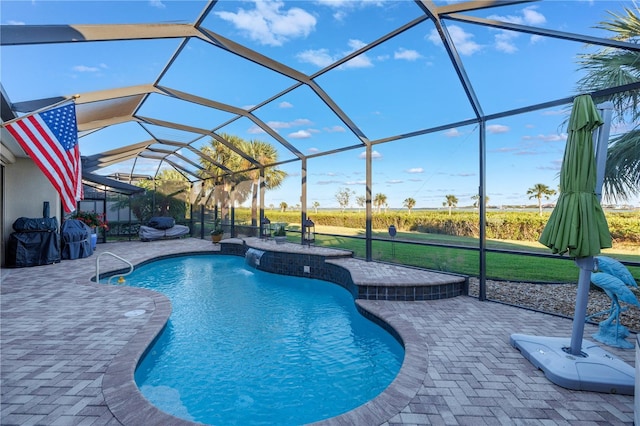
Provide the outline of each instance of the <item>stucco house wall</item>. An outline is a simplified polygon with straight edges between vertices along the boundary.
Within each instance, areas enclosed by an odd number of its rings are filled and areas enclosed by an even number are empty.
[[[5,266],[5,248],[9,237],[13,230],[12,226],[16,219],[20,217],[38,218],[43,216],[43,203],[48,200],[50,208],[50,217],[56,217],[59,225],[61,221],[61,206],[59,197],[56,191],[45,176],[31,159],[16,157],[14,162],[4,165],[4,178],[2,184],[3,197],[2,214],[2,266]]]

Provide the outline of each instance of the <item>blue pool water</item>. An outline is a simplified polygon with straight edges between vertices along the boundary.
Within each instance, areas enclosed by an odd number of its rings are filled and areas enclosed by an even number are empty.
[[[127,284],[161,291],[170,298],[173,310],[166,328],[137,368],[135,380],[144,396],[162,410],[178,417],[207,424],[266,425],[292,425],[318,421],[344,413],[374,398],[388,386],[398,373],[404,354],[401,345],[383,329],[360,315],[349,292],[338,285],[324,281],[271,274],[249,268],[240,257],[209,255],[171,258],[142,266],[127,278]]]

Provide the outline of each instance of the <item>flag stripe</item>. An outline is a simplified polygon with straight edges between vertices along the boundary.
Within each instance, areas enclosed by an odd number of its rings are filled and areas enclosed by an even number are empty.
[[[63,149],[60,144],[55,142],[55,136],[52,135],[48,127],[43,123],[39,117],[33,117],[33,115],[29,121],[34,127],[46,140],[47,144],[43,146],[49,153],[50,157],[50,161],[55,159],[59,159],[62,165],[65,169],[64,174],[70,177],[74,175],[75,165],[73,162],[73,157],[70,152]]]
[[[32,150],[35,155],[32,159],[46,168],[48,172],[52,173],[57,179],[58,184],[63,184],[67,194],[71,192],[70,179],[73,175],[69,172],[69,168],[65,165],[67,158],[66,152],[60,152],[60,145],[56,143],[35,118],[31,116],[18,124],[28,137],[23,140]],[[45,144],[36,144],[32,142],[38,135],[47,142]],[[48,170],[53,168],[53,171]]]
[[[74,211],[76,207],[76,202],[82,198],[81,164],[79,147],[77,139],[77,127],[75,115],[75,104],[64,106],[28,116],[9,124],[5,127],[14,137],[59,193],[64,210],[68,213]]]
[[[51,183],[58,191],[62,200],[63,208],[67,211],[70,205],[74,203],[69,197],[66,191],[61,191],[60,189],[67,186],[63,184],[63,179],[59,174],[55,173],[55,168],[40,160],[45,156],[41,151],[39,145],[33,144],[31,137],[34,135],[28,130],[30,129],[21,122],[17,122],[15,126],[7,127],[10,132],[16,139],[34,162],[35,162]],[[75,210],[75,204],[73,208],[69,211]]]

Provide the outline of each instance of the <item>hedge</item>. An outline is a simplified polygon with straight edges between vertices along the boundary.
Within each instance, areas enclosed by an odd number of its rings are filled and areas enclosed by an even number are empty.
[[[478,238],[480,230],[478,212],[453,211],[451,215],[446,211],[415,211],[410,214],[404,211],[373,213],[372,218],[372,229],[386,229],[392,224],[400,231],[408,231]],[[547,212],[541,216],[536,212],[498,212],[488,211],[486,221],[486,237],[491,239],[525,241],[537,241],[551,214]],[[616,244],[640,244],[640,211],[626,212],[605,211],[611,235]],[[365,229],[365,215],[363,211],[359,212],[320,211],[309,215],[316,225],[332,226]],[[266,211],[267,215],[272,222],[285,222],[299,225],[301,212],[297,211],[282,212],[278,211]]]

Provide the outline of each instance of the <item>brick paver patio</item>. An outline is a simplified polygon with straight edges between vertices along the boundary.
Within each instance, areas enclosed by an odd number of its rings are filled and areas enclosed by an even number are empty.
[[[63,261],[55,265],[2,270],[1,297],[1,388],[0,425],[135,425],[188,423],[168,417],[145,402],[133,384],[133,370],[146,345],[160,329],[170,308],[165,298],[143,290],[119,286],[97,285],[89,281],[95,273],[97,255],[108,250],[136,264],[159,255],[217,250],[210,241],[195,239],[100,244],[91,258]],[[556,386],[509,345],[509,338],[512,333],[567,337],[571,335],[571,320],[462,296],[451,299],[423,302],[357,301],[366,309],[390,323],[405,340],[407,355],[398,379],[378,398],[346,415],[323,422],[328,424],[449,425],[614,425],[633,424],[633,396],[574,391]],[[634,366],[634,351],[605,347],[610,352]],[[126,266],[110,256],[102,256],[101,272]],[[358,262],[349,261],[359,274],[372,268],[360,268]],[[595,326],[585,325],[585,338],[595,332]],[[131,312],[140,310],[145,313],[131,316]],[[402,274],[412,274],[403,268]]]

